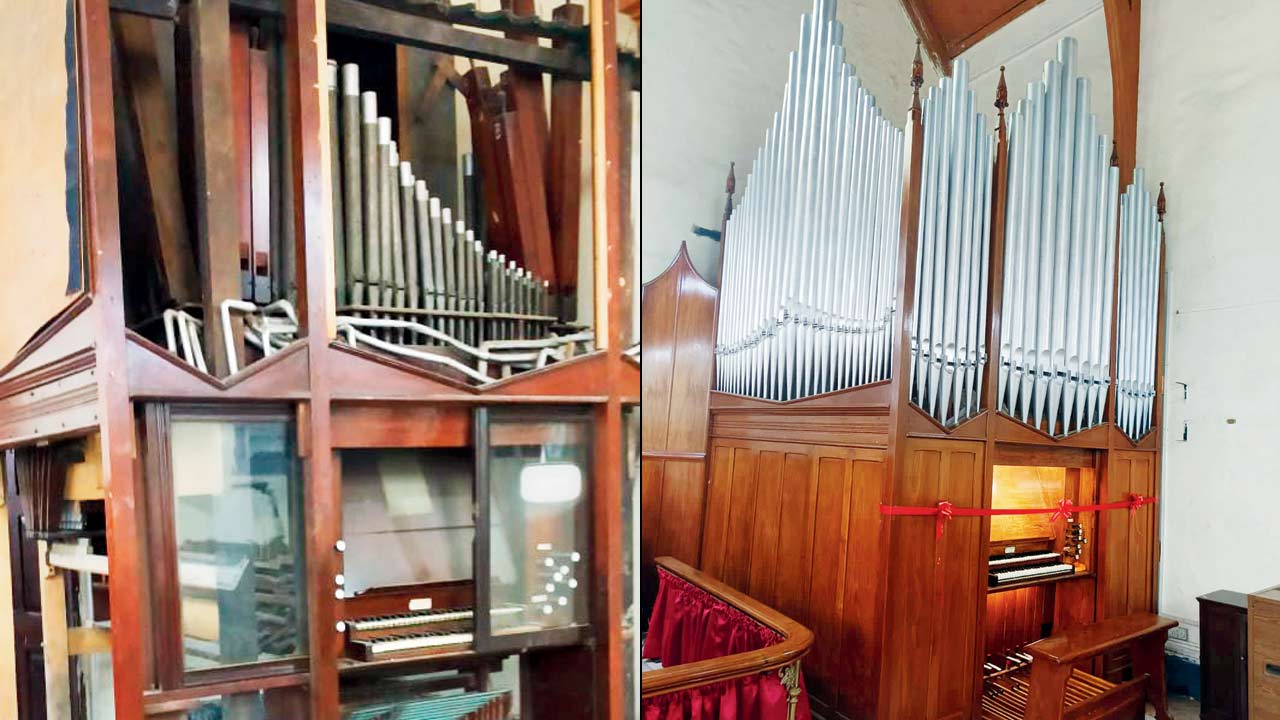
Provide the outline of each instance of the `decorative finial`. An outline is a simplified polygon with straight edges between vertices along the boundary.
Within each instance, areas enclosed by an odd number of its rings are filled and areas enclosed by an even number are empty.
[[[1115,140],[1113,140],[1113,146],[1112,153],[1110,159],[1110,165],[1113,167],[1119,167],[1119,158],[1117,145]]]
[[[731,161],[730,168],[726,181],[725,192],[732,196],[735,192],[736,186],[735,173],[734,175],[735,162]]]
[[[999,115],[1003,116],[1005,110],[1008,106],[1008,98],[1007,87],[1005,77],[1005,65],[1000,66],[1000,74],[997,89],[996,99],[994,105],[998,110]]]
[[[923,84],[923,65],[921,53],[921,42],[917,38],[916,49],[912,65],[912,69],[911,84],[917,93],[919,89]]]
[[[1160,189],[1158,195],[1156,206],[1158,216],[1158,220],[1162,223],[1166,212],[1166,199],[1164,191],[1164,182],[1159,182]]]

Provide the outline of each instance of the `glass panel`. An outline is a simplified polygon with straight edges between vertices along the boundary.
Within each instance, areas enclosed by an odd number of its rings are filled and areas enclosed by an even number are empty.
[[[305,586],[301,487],[291,422],[277,420],[237,422],[209,420],[174,420],[170,431],[184,661],[187,670],[281,658],[305,653]]]
[[[521,417],[491,411],[488,466],[490,498],[490,595],[493,635],[515,634],[586,624],[588,611],[588,490],[590,478],[589,423],[581,416],[556,419]]]
[[[473,488],[474,462],[470,453],[453,450],[361,450],[342,453],[343,514],[343,536],[347,544],[344,559],[345,591],[353,595],[372,588],[471,579],[475,531],[473,514],[474,496]]]
[[[278,718],[304,717],[309,706],[306,690],[300,687],[281,688],[201,698],[182,703],[185,707],[176,714],[164,716],[178,720],[274,720]]]

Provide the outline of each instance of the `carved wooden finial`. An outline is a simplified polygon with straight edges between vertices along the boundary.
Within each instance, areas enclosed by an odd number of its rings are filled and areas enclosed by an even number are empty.
[[[730,168],[726,181],[725,192],[731,196],[735,193],[736,186],[735,173],[734,175],[735,162],[731,161]]]
[[[1008,107],[1008,94],[1005,76],[1005,67],[1001,65],[999,79],[997,87],[996,99],[994,105],[998,110],[999,115],[1003,117],[1005,109]]]
[[[923,65],[921,51],[921,42],[917,38],[916,49],[912,65],[912,69],[911,84],[917,94],[924,81],[923,76]]]
[[[1156,207],[1159,221],[1162,223],[1166,212],[1166,199],[1164,191],[1164,182],[1159,182],[1160,188],[1158,195]]]
[[[1113,148],[1112,153],[1110,159],[1110,165],[1113,167],[1119,167],[1119,158],[1117,144],[1113,139]]]

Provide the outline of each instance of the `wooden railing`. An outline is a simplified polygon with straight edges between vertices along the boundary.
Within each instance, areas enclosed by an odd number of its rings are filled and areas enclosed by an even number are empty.
[[[785,672],[792,667],[795,679],[783,683],[794,693],[798,693],[798,662],[809,650],[813,642],[812,632],[794,620],[684,563],[669,557],[656,558],[658,566],[719,600],[777,633],[782,638],[779,642],[761,649],[669,667],[643,673],[641,681],[641,697],[648,698],[717,682],[773,671]]]

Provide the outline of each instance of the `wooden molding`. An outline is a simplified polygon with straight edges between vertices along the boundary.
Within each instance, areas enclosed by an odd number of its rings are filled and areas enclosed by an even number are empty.
[[[1110,56],[1113,98],[1114,137],[1120,165],[1120,185],[1122,190],[1132,178],[1136,160],[1137,117],[1139,69],[1141,30],[1141,0],[1103,0]]]

